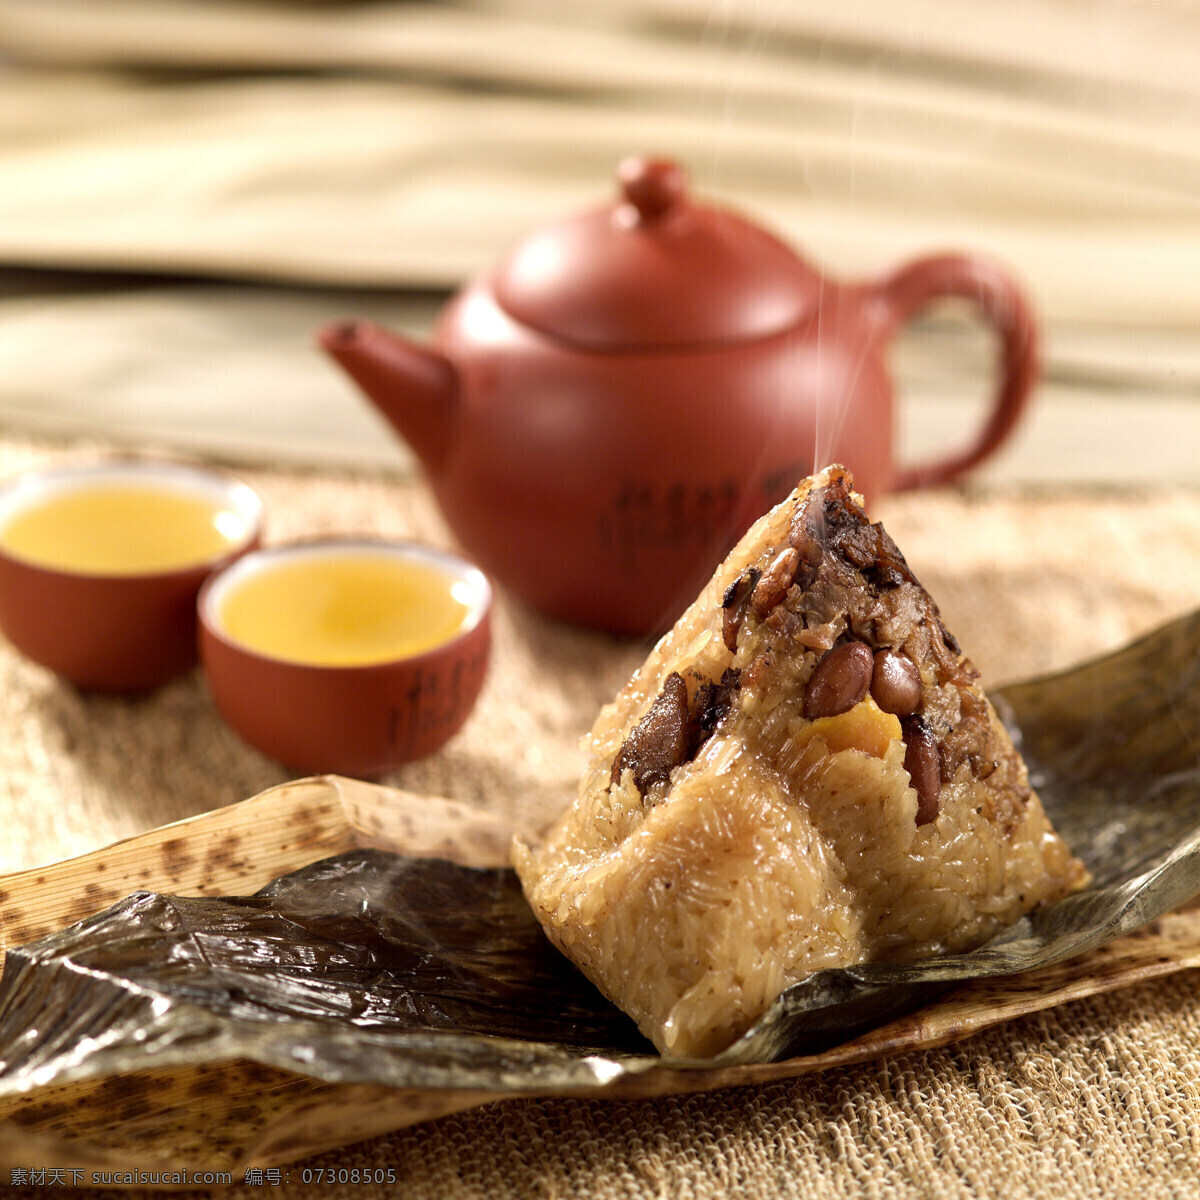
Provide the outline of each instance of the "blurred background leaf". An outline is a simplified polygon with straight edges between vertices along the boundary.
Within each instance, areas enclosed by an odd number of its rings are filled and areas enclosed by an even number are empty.
[[[338,460],[404,469],[404,452],[308,346],[307,329],[330,316],[368,315],[422,332],[448,293],[540,222],[612,197],[614,165],[628,152],[677,156],[704,197],[742,210],[783,234],[820,268],[840,277],[869,276],[931,249],[966,248],[999,257],[1026,283],[1046,326],[1046,383],[1033,419],[989,475],[1020,480],[1139,478],[1151,470],[1188,482],[1200,412],[1200,6],[1167,4],[915,0],[834,6],[807,0],[586,0],[566,6],[537,0],[462,0],[458,3],[198,3],[187,0],[0,0],[0,265],[0,419],[23,429],[94,432],[228,453],[308,458],[332,439]],[[944,305],[903,338],[895,360],[906,400],[903,453],[928,453],[976,423],[992,346],[960,307]]]

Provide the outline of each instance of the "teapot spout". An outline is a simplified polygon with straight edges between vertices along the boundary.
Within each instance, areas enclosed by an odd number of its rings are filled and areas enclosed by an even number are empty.
[[[450,360],[436,350],[419,345],[366,321],[334,323],[317,331],[317,342],[340,364],[411,447],[429,473],[436,473],[443,463],[450,446],[455,405],[458,389],[458,373]]]

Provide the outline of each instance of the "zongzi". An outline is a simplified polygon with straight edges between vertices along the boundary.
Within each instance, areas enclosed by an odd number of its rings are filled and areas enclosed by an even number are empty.
[[[977,682],[977,675],[886,531],[868,520],[845,469],[833,467],[806,481],[748,531],[704,590],[597,721],[585,743],[590,763],[573,804],[535,849],[518,841],[513,857],[528,900],[551,940],[668,1055],[710,1057],[737,1039],[784,988],[823,968],[921,958],[973,948],[1036,906],[1059,898],[1084,883],[1085,871],[1050,825],[1018,752]]]

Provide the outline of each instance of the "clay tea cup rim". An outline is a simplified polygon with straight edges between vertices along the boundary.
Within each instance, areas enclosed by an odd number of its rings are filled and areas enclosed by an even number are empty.
[[[189,574],[199,570],[215,571],[253,546],[261,536],[265,511],[263,501],[249,485],[215,467],[168,459],[116,457],[76,462],[62,462],[29,468],[0,481],[0,554],[21,565],[49,573],[81,578],[138,580]],[[2,537],[10,520],[59,496],[110,481],[114,484],[126,482],[177,493],[188,493],[219,501],[233,511],[238,527],[236,537],[231,526],[224,530],[230,541],[217,551],[166,567],[99,570],[44,560],[10,548]]]

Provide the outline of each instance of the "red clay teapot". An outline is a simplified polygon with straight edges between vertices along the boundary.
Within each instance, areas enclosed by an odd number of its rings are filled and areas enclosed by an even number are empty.
[[[994,451],[1013,428],[1037,376],[1036,329],[1028,304],[1010,277],[985,259],[956,255],[922,258],[871,282],[840,283],[823,278],[781,241],[737,215],[693,202],[681,167],[666,160],[630,159],[620,164],[617,202],[539,229],[451,300],[439,319],[430,346],[420,346],[367,323],[340,323],[319,331],[319,340],[400,432],[420,459],[446,520],[469,553],[496,579],[547,615],[627,635],[661,631],[689,604],[738,535],[801,478],[827,462],[844,462],[866,495],[951,481]],[[914,313],[943,295],[968,298],[996,329],[1004,352],[992,413],[972,446],[939,462],[901,469],[893,463],[893,399],[884,355],[892,335]]]

